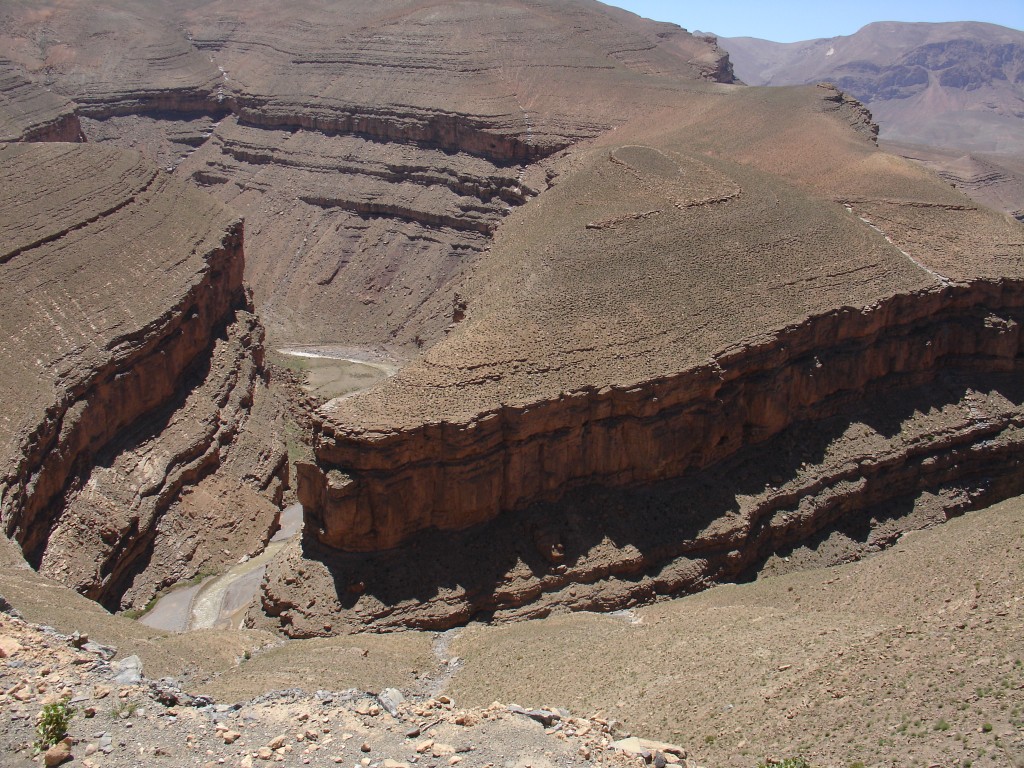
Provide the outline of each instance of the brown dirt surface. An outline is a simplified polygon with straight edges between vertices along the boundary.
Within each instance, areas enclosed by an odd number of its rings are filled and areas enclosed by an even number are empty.
[[[286,765],[354,763],[366,755],[374,766],[386,759],[444,765],[456,754],[472,766],[515,760],[632,765],[608,743],[632,733],[681,745],[695,765],[750,766],[769,756],[805,756],[812,766],[939,764],[1014,767],[1024,758],[1024,651],[1021,609],[1024,502],[1016,498],[939,527],[905,536],[893,549],[838,568],[799,570],[781,558],[755,583],[717,587],[702,594],[610,615],[578,614],[500,627],[477,625],[442,635],[415,633],[268,644],[258,633],[199,633],[176,638],[106,614],[83,598],[29,571],[3,570],[0,590],[29,621],[50,620],[62,636],[0,614],[0,680],[9,717],[0,722],[0,734],[13,760],[28,762],[34,717],[44,702],[68,694],[79,711],[72,721],[73,755],[96,766],[181,764],[183,755],[235,765],[260,764],[259,749],[284,736],[270,752]],[[176,686],[116,685],[96,654],[71,648],[69,635],[77,629],[98,643],[120,642],[118,661],[137,649],[149,679],[175,674],[186,693],[213,692],[217,704],[158,703],[153,697]],[[491,703],[496,699],[534,707],[565,707],[553,731]],[[373,695],[394,684],[409,698],[396,720],[385,714]],[[105,736],[111,737],[109,753],[85,753]]]
[[[530,706],[542,702],[585,712],[600,711],[656,738],[684,741],[698,761],[715,766],[750,766],[766,756],[804,755],[814,765],[933,765],[1018,766],[1024,763],[1024,562],[1024,504],[1016,498],[927,531],[909,534],[890,550],[847,566],[765,577],[752,584],[720,586],[697,595],[613,615],[582,614],[498,627],[471,626],[451,646],[465,663],[450,688],[457,701],[473,706],[497,697]]]

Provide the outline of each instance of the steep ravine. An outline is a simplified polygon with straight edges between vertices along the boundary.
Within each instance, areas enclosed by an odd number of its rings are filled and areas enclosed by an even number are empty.
[[[734,578],[775,553],[874,512],[900,506],[910,527],[934,521],[934,514],[986,503],[1020,490],[1019,462],[1023,401],[1011,378],[1021,367],[1024,285],[1015,281],[981,282],[898,296],[863,309],[843,308],[718,355],[704,367],[632,386],[570,392],[561,399],[482,415],[468,424],[432,424],[390,434],[348,434],[325,425],[316,445],[318,465],[301,465],[298,492],[305,507],[305,554],[268,570],[263,609],[279,617],[290,633],[324,634],[322,625],[450,627],[482,611],[500,618],[548,612],[552,607],[614,608],[658,595],[690,591],[719,578]],[[766,475],[785,442],[800,460]],[[688,507],[718,479],[717,504]],[[925,523],[912,515],[920,493],[930,493]],[[509,531],[537,545],[523,548]]]
[[[120,431],[171,398],[176,391],[179,376],[207,349],[226,314],[242,300],[241,267],[242,228],[240,222],[225,238],[220,247],[210,254],[208,279],[195,284],[178,306],[169,309],[158,321],[140,330],[135,336],[116,340],[106,366],[72,384],[63,398],[49,409],[46,419],[23,444],[23,463],[16,476],[8,479],[5,501],[13,504],[5,516],[6,534],[18,540],[29,562],[37,566],[60,506],[53,504],[96,449],[108,444]]]
[[[51,335],[52,363],[33,353],[38,372],[8,424],[16,424],[0,478],[0,512],[5,534],[18,541],[29,564],[113,609],[142,606],[163,586],[224,565],[261,548],[273,531],[287,476],[286,456],[263,367],[263,333],[243,284],[243,223],[187,197],[196,194],[158,174],[157,181],[96,217],[81,223],[82,211],[60,211],[69,225],[49,224],[54,233],[10,254],[2,280],[14,297],[40,279],[46,288],[36,291],[62,314],[43,317],[11,311],[4,317],[13,355],[22,339]],[[112,168],[124,156],[87,146],[75,151],[50,144],[9,151],[9,157],[36,157],[39,187],[60,183],[59,168],[65,164],[72,179],[97,159]],[[136,295],[122,283],[134,272],[164,276],[161,295]],[[160,229],[169,215],[177,215],[184,246],[176,250],[175,237]],[[19,368],[5,373],[4,388],[17,392]],[[71,312],[90,318],[83,326],[74,327]],[[124,321],[112,321],[113,305]],[[76,292],[63,293],[66,279]],[[7,225],[16,232],[17,215]]]

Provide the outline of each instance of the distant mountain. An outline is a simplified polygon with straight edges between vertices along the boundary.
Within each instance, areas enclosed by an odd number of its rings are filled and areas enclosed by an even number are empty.
[[[751,85],[786,85],[829,81],[864,102],[872,111],[884,139],[985,152],[1024,154],[1024,32],[995,25],[975,22],[931,23],[878,22],[867,25],[853,35],[781,44],[756,38],[720,38],[719,45],[729,52],[736,76]]]

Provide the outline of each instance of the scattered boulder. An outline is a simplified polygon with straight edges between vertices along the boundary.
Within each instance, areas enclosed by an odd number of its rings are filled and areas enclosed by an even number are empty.
[[[648,762],[654,760],[658,754],[673,755],[679,758],[686,758],[687,754],[686,750],[673,744],[631,736],[612,742],[612,747],[628,754],[642,757]]]
[[[557,721],[561,719],[561,714],[555,711],[544,709],[532,709],[528,710],[515,704],[508,705],[508,711],[518,714],[524,715],[541,723],[546,727],[550,727]]]
[[[142,660],[136,655],[132,655],[114,664],[115,673],[113,679],[114,682],[120,685],[131,685],[142,681]]]
[[[377,697],[378,702],[392,717],[398,717],[398,707],[406,700],[401,692],[394,688],[385,688]]]

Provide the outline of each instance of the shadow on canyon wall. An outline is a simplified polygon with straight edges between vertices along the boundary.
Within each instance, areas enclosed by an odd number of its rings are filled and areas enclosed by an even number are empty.
[[[817,552],[838,532],[845,545],[811,563],[819,565],[852,559],[892,542],[905,530],[919,528],[1024,491],[1017,424],[1024,423],[1024,382],[1015,373],[947,372],[929,384],[871,393],[845,404],[830,419],[798,423],[770,440],[748,447],[715,466],[646,487],[620,490],[591,486],[572,489],[558,502],[537,504],[459,533],[428,532],[394,550],[364,554],[327,552],[308,537],[303,542],[304,557],[321,562],[331,574],[342,611],[355,611],[361,622],[438,629],[469,621],[541,616],[561,606],[573,610],[611,610],[648,601],[662,594],[684,594],[722,582],[755,579],[770,558],[788,556],[800,547]],[[929,496],[931,503],[919,511],[921,496]]]

